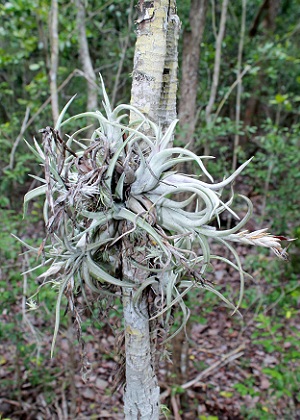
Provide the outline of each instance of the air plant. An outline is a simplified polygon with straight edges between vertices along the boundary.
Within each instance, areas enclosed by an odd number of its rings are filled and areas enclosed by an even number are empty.
[[[28,145],[44,167],[45,178],[36,177],[42,185],[27,193],[24,200],[25,210],[29,201],[40,195],[45,194],[44,214],[47,236],[39,248],[28,247],[45,259],[41,265],[50,266],[41,277],[44,285],[50,283],[58,288],[55,329],[52,347],[52,353],[59,326],[60,308],[63,295],[67,296],[70,309],[75,312],[74,294],[80,290],[85,297],[86,286],[94,293],[106,294],[113,293],[117,288],[135,288],[135,305],[138,311],[139,299],[147,288],[151,288],[161,299],[152,318],[163,318],[168,322],[172,306],[179,303],[184,315],[183,327],[189,315],[183,297],[191,288],[200,288],[215,293],[236,312],[241,302],[244,286],[244,274],[238,254],[230,243],[235,242],[269,247],[281,258],[286,258],[286,252],[282,249],[280,241],[287,238],[270,235],[265,229],[254,232],[240,231],[252,215],[252,204],[248,198],[241,196],[247,207],[247,212],[241,221],[232,208],[234,198],[233,191],[227,201],[222,200],[223,189],[231,184],[250,161],[245,162],[232,175],[215,184],[204,163],[211,156],[198,156],[187,149],[169,146],[178,121],[173,121],[165,133],[153,122],[148,120],[136,109],[129,105],[120,105],[112,109],[102,80],[104,114],[99,111],[82,113],[64,120],[65,115],[74,98],[63,109],[55,128],[47,127],[41,131],[43,136],[42,148],[35,139],[34,146]],[[205,281],[205,274],[213,259],[221,260],[238,270],[240,277],[240,294],[236,305],[230,302],[210,284]],[[120,249],[123,240],[133,241],[145,234],[148,239],[143,251],[144,259],[138,262],[128,254],[131,264],[148,272],[145,282],[124,280],[121,275]],[[83,139],[84,127],[64,139],[60,133],[71,121],[87,118],[94,118],[98,126],[90,139]],[[194,162],[210,182],[204,182],[193,176],[180,174],[175,169],[183,162]],[[225,230],[217,229],[220,213],[229,211],[238,221],[235,227]],[[234,258],[234,263],[223,256],[211,254],[210,240],[218,242],[230,251]],[[126,124],[128,111],[133,111],[139,120]],[[145,136],[145,126],[152,131],[152,136]]]

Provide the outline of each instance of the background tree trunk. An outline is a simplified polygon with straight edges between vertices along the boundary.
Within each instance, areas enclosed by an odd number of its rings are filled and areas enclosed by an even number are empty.
[[[206,118],[206,123],[209,127],[211,123],[211,116],[215,102],[219,83],[219,79],[221,63],[221,58],[222,44],[225,33],[227,14],[228,4],[229,0],[223,0],[222,4],[222,8],[220,21],[218,33],[216,37],[216,46],[214,66],[210,96],[208,103],[205,110]],[[207,142],[205,145],[204,155],[209,155],[210,150],[210,146]]]
[[[250,37],[254,37],[257,33],[260,25],[262,23],[263,28],[268,31],[274,31],[275,27],[275,20],[278,13],[279,7],[282,0],[264,0],[261,5],[256,15],[249,31]]]
[[[206,20],[208,0],[192,0],[189,17],[190,28],[184,30],[183,37],[182,68],[182,78],[180,86],[179,118],[181,127],[184,131],[185,141],[190,144],[190,148],[193,149],[193,142],[194,144],[193,134],[195,129],[196,119],[196,104],[198,85],[198,76],[201,44]]]
[[[239,147],[240,137],[239,132],[239,128],[241,116],[241,106],[242,84],[242,80],[241,76],[242,70],[242,64],[243,52],[245,36],[246,22],[246,18],[247,0],[242,0],[242,9],[241,26],[239,46],[238,50],[237,69],[237,76],[239,80],[237,85],[236,106],[236,115],[235,119],[236,127],[236,131],[234,139],[233,157],[232,166],[232,170],[235,171],[237,164],[237,160]]]
[[[253,38],[260,34],[266,37],[270,33],[274,32],[276,27],[276,18],[279,11],[281,0],[263,0],[256,14],[249,31],[249,37]],[[246,102],[244,116],[244,127],[256,125],[255,116],[262,114],[261,106],[261,86],[265,86],[265,74],[263,69],[260,69],[257,79],[256,85],[253,90],[253,93]],[[249,138],[245,135],[241,137],[240,142],[241,147],[245,147]],[[260,92],[259,96],[257,92]]]
[[[89,51],[88,43],[86,35],[85,18],[86,18],[85,11],[84,0],[76,0],[77,12],[77,26],[79,46],[79,53],[80,59],[85,76],[87,80],[87,111],[91,110],[94,111],[97,107],[98,88],[96,81],[96,76],[93,67],[92,62]]]
[[[111,103],[112,109],[115,106],[120,83],[120,79],[124,64],[125,58],[127,54],[130,41],[132,26],[133,26],[133,22],[134,0],[131,0],[130,3],[128,17],[128,28],[127,30],[128,32],[123,42],[122,50],[118,66],[117,75],[116,73],[114,85],[112,93]]]
[[[55,125],[59,115],[59,106],[57,86],[57,73],[58,67],[59,49],[58,26],[58,0],[52,0],[51,4],[50,25],[50,43],[51,47],[50,68],[49,76],[50,80],[50,86],[51,102],[53,121],[54,125]]]

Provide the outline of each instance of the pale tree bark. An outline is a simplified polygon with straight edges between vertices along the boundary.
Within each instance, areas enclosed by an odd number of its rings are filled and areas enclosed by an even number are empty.
[[[167,129],[171,122],[177,118],[176,100],[178,83],[177,75],[178,71],[178,41],[181,24],[176,12],[176,1],[169,0],[168,4],[167,21],[166,50],[166,54],[163,68],[162,69],[162,82],[160,100],[158,111],[158,123],[162,124],[161,125],[164,132]]]
[[[54,125],[55,125],[59,115],[59,106],[57,86],[57,76],[59,53],[59,49],[58,26],[58,0],[52,0],[51,4],[50,21],[49,28],[50,26],[50,44],[51,48],[50,67],[49,77],[50,79],[50,88],[51,102],[53,121]]]
[[[206,116],[206,124],[209,126],[211,123],[212,118],[211,117],[216,98],[217,91],[219,83],[219,79],[221,63],[222,44],[224,37],[226,25],[227,14],[228,4],[229,0],[223,0],[219,28],[216,39],[216,46],[214,66],[210,96],[205,112]],[[210,145],[206,144],[204,154],[209,155]]]
[[[180,27],[180,23],[176,11],[176,2],[167,0],[157,0],[148,2],[142,0],[138,2],[138,9],[139,15],[138,19],[137,38],[135,49],[132,87],[131,96],[131,104],[138,108],[147,118],[160,124],[164,130],[176,117],[177,70],[178,66],[177,44]],[[132,113],[131,119],[132,121],[137,118]]]
[[[85,20],[86,18],[84,0],[76,0],[77,14],[77,26],[79,46],[79,52],[80,60],[82,64],[82,68],[84,73],[87,80],[87,110],[95,111],[97,107],[98,88],[96,81],[96,76],[93,67],[92,62],[89,51],[88,42],[86,34]]]
[[[198,85],[199,80],[198,76],[200,56],[201,43],[205,26],[207,11],[208,0],[192,0],[189,15],[189,24],[190,28],[185,30],[183,34],[183,45],[182,68],[182,78],[180,86],[179,118],[181,127],[184,131],[185,140],[189,145],[192,150],[194,142],[193,135],[195,129],[196,119],[196,105]]]
[[[176,1],[158,0],[151,2],[140,0],[138,4],[139,13],[133,75],[131,104],[137,108],[148,118],[161,125],[163,131],[176,117],[177,67],[177,45],[180,23],[176,13]],[[149,273],[134,266],[132,260],[143,263],[145,259],[146,242],[150,240],[146,236],[141,238],[133,245],[129,238],[123,240],[122,265],[122,278],[135,282],[136,288],[123,291],[123,302],[125,337],[126,383],[124,394],[124,405],[125,419],[130,420],[140,419],[147,420],[159,420],[159,388],[155,370],[155,330],[150,326],[149,319],[151,312],[149,301],[149,291],[145,288],[145,293],[140,297],[138,305],[134,304],[136,291],[141,284],[147,280]],[[130,119],[133,123],[137,118],[136,114],[131,113]],[[143,131],[148,134],[146,126]]]
[[[140,419],[147,420],[157,420],[159,417],[159,399],[160,391],[155,371],[155,366],[153,346],[151,342],[151,334],[149,322],[149,311],[147,295],[145,294],[139,301],[138,305],[134,303],[134,297],[136,290],[132,289],[123,289],[123,306],[125,337],[126,377],[126,383],[124,395],[124,407],[125,419],[130,420]],[[142,263],[145,257],[143,252],[136,251],[131,243],[123,241],[122,264],[123,274],[123,279],[134,281],[137,288],[146,280],[149,274],[142,270],[135,268],[130,262],[130,258]],[[139,239],[139,247],[145,247],[147,238],[145,237]]]

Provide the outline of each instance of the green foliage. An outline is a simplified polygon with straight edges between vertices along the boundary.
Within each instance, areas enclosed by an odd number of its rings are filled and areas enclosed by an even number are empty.
[[[211,415],[207,416],[201,415],[197,418],[199,418],[199,420],[219,420],[219,417],[215,416],[209,416]]]
[[[26,235],[29,243],[31,242],[26,231],[27,227],[24,223],[21,213],[2,208],[0,223],[0,263],[1,267],[0,278],[0,312],[2,321],[0,325],[0,337],[1,345],[7,350],[0,358],[1,369],[5,369],[7,376],[1,380],[2,397],[5,389],[10,399],[19,399],[22,385],[27,384],[33,388],[39,387],[45,395],[45,399],[48,403],[53,399],[54,391],[51,383],[55,374],[57,374],[57,369],[48,364],[48,358],[46,353],[38,350],[39,345],[36,339],[28,329],[24,318],[25,312],[23,297],[24,292],[30,295],[36,290],[35,276],[28,275],[26,289],[24,287],[24,280],[20,273],[24,270],[24,263],[20,257],[20,253],[24,251],[18,242],[10,234]],[[50,307],[45,310],[41,310],[39,316],[46,322],[53,316],[48,311],[55,302],[55,292],[42,296]],[[28,217],[27,222],[34,223],[37,219],[33,217]],[[45,331],[43,326],[40,331],[40,338]],[[35,263],[34,259],[30,259],[30,264]]]
[[[208,9],[203,40],[201,46],[197,108],[197,122],[195,134],[196,144],[200,153],[205,144],[209,144],[212,155],[218,157],[219,166],[231,170],[234,136],[239,133],[238,161],[242,161],[254,155],[255,165],[247,167],[246,172],[250,177],[248,183],[254,195],[262,195],[267,202],[260,217],[274,229],[287,233],[295,223],[300,203],[299,178],[298,164],[300,157],[299,101],[300,95],[299,70],[299,46],[297,8],[296,2],[287,1],[281,2],[275,21],[270,13],[269,21],[258,25],[255,35],[250,36],[249,31],[255,20],[262,2],[252,1],[247,3],[246,28],[242,67],[250,66],[250,70],[243,78],[242,87],[241,119],[237,125],[235,120],[236,102],[236,89],[232,90],[225,102],[223,101],[236,79],[237,54],[239,41],[240,21],[242,9],[240,3],[230,4],[226,27],[226,34],[223,44],[219,85],[212,122],[208,124],[205,117],[205,108],[209,98],[215,55],[215,39],[212,24],[214,18],[218,27],[220,16],[220,2],[215,2],[215,16],[211,8]],[[188,18],[190,1],[178,6],[183,20],[183,28],[189,28]],[[220,167],[210,164],[209,168],[214,176],[218,173]],[[182,138],[186,139],[183,131]]]
[[[22,141],[22,137],[15,153],[15,164],[13,168],[8,168],[11,150],[20,131],[27,107],[30,108],[29,118],[34,118],[23,135],[32,139],[41,127],[48,125],[52,118],[50,105],[42,108],[43,103],[50,97],[49,80],[50,44],[48,27],[51,4],[48,0],[39,0],[29,1],[11,0],[0,4],[0,71],[3,76],[0,80],[0,146],[1,150],[0,165],[1,176],[0,187],[1,196],[6,195],[6,205],[16,207],[15,197],[9,197],[9,189],[13,182],[20,183],[29,182],[27,175],[30,172],[38,173],[39,168],[31,166],[28,150]],[[86,21],[90,51],[96,72],[100,70],[107,77],[109,89],[113,89],[120,58],[123,53],[124,39],[128,34],[128,23],[129,5],[122,1],[108,2],[104,1],[88,2],[87,15],[92,15]],[[76,29],[76,9],[72,3],[59,2],[59,64],[57,82],[59,87],[76,69],[82,68],[78,56],[78,35]],[[62,92],[63,101],[79,92],[76,103],[77,113],[86,106],[86,79],[75,72]],[[134,32],[130,31],[129,43],[117,96],[117,101],[125,97],[129,103],[130,85],[123,83],[131,69],[133,53]],[[18,186],[17,193],[23,190]]]
[[[170,410],[166,405],[162,404],[161,403],[160,408],[162,414],[165,418],[167,420],[170,418],[171,412]]]
[[[293,417],[294,410],[292,400],[299,400],[298,393],[300,382],[299,355],[299,331],[295,325],[297,314],[296,310],[300,294],[297,276],[290,273],[290,267],[281,265],[275,260],[271,261],[268,257],[263,255],[258,258],[248,257],[246,266],[249,270],[252,266],[255,278],[256,288],[260,289],[260,283],[264,282],[267,293],[259,294],[260,298],[257,304],[260,309],[254,320],[251,336],[251,343],[271,357],[270,362],[265,365],[263,359],[260,373],[270,384],[266,390],[260,390],[259,377],[250,376],[241,383],[236,383],[234,387],[241,396],[261,397],[268,402],[263,405],[258,401],[251,410],[244,408],[243,413],[246,419],[264,418],[269,419],[277,418],[274,408],[281,404],[281,400],[291,400],[286,409],[286,417]],[[244,296],[245,309],[256,303],[258,291],[247,289]],[[246,370],[251,364],[251,359],[241,360]]]

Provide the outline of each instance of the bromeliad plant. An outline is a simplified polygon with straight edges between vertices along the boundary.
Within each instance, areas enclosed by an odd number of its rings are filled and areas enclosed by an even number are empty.
[[[43,184],[25,195],[25,210],[29,201],[45,193],[44,217],[48,234],[39,249],[29,248],[45,257],[42,265],[50,266],[42,276],[44,284],[51,283],[58,287],[56,322],[52,351],[58,331],[61,300],[65,293],[70,309],[80,318],[76,310],[74,297],[79,291],[86,297],[86,287],[96,293],[104,294],[113,293],[117,288],[135,288],[135,304],[137,311],[142,293],[150,288],[159,298],[151,319],[160,317],[169,320],[171,309],[177,302],[182,309],[185,323],[189,315],[183,297],[191,288],[203,288],[216,294],[237,312],[242,298],[244,285],[244,274],[239,257],[230,242],[235,242],[270,247],[279,257],[286,258],[286,254],[279,242],[285,238],[271,235],[264,229],[251,233],[240,230],[250,218],[253,206],[247,197],[243,197],[248,209],[246,216],[231,229],[221,230],[211,225],[214,220],[218,222],[220,214],[226,210],[239,219],[232,209],[233,193],[225,203],[222,199],[223,188],[231,184],[250,160],[246,162],[229,177],[218,183],[214,183],[203,162],[208,156],[199,157],[187,149],[169,146],[177,121],[173,122],[164,134],[154,122],[148,120],[136,109],[128,105],[120,105],[112,110],[102,81],[105,115],[99,111],[80,114],[63,121],[65,114],[73,99],[64,108],[55,128],[47,127],[41,131],[43,135],[43,148],[34,140],[35,148],[27,144],[43,165],[45,172],[45,179],[37,178]],[[210,285],[205,280],[205,273],[213,259],[222,260],[239,271],[241,281],[239,300],[235,306]],[[144,259],[138,262],[127,253],[131,264],[147,272],[146,280],[141,284],[122,278],[121,244],[125,237],[139,246],[138,237],[146,235],[148,239],[143,250]],[[95,119],[98,126],[90,139],[81,138],[84,127],[63,140],[60,133],[67,124],[75,120],[88,117]],[[205,182],[194,177],[177,173],[176,166],[184,162],[194,162],[211,183]],[[220,243],[230,250],[235,262],[211,253],[209,239]],[[128,111],[133,111],[141,120],[124,124]],[[153,137],[145,136],[145,124],[153,132]]]

